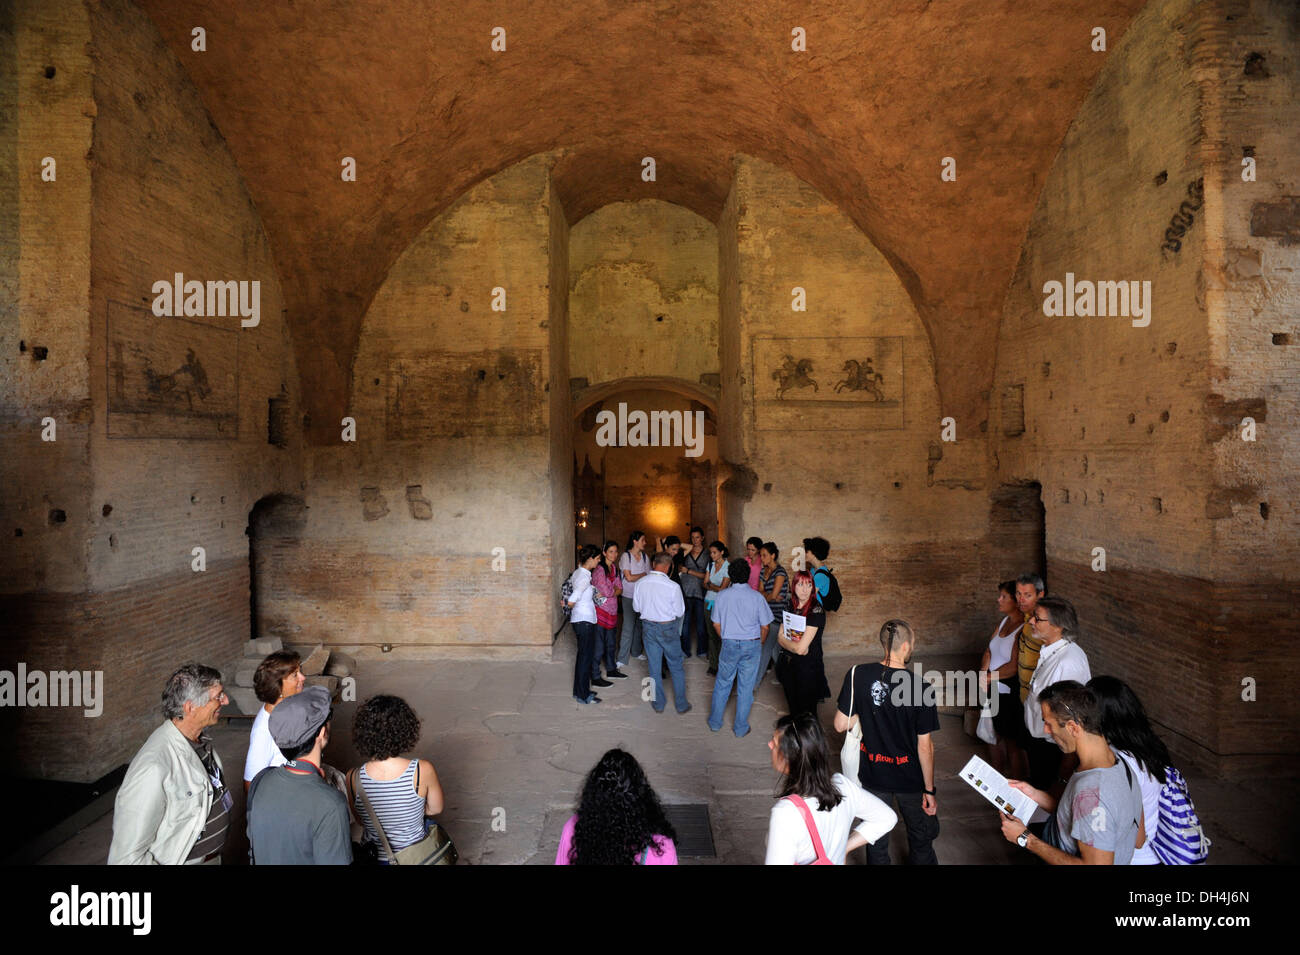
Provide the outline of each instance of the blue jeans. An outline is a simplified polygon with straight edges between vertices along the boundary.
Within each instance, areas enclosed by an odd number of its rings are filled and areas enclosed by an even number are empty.
[[[643,652],[643,625],[640,615],[633,610],[633,597],[619,596],[622,612],[622,621],[617,653],[617,663],[626,663]]]
[[[704,598],[686,597],[685,602],[685,614],[682,632],[682,650],[688,657],[691,653],[692,637],[695,641],[697,655],[702,656],[708,652],[707,619],[705,613]]]
[[[676,708],[679,713],[684,712],[688,705],[684,672],[676,621],[661,623],[643,620],[644,645],[647,654],[649,671],[655,686],[654,709],[660,713],[667,706],[661,678],[662,661],[666,660],[673,684]]]
[[[749,732],[749,716],[753,701],[753,693],[761,650],[760,641],[756,639],[747,640],[723,639],[721,643],[718,672],[715,681],[708,724],[711,730],[717,731],[721,730],[724,713],[734,683],[737,693],[737,701],[734,728],[736,736],[743,736]]]
[[[591,622],[572,622],[577,639],[577,652],[574,675],[574,697],[584,700],[592,693],[590,687],[592,664],[598,630],[596,624]]]
[[[592,665],[592,680],[601,679],[601,665],[603,660],[606,673],[613,671],[616,667],[615,655],[617,643],[615,628],[605,628],[597,625],[597,634]]]
[[[757,694],[762,679],[766,674],[769,662],[773,659],[774,653],[778,646],[776,637],[779,632],[781,616],[781,611],[774,611],[774,621],[769,627],[768,636],[763,642],[760,659],[754,680],[753,691]]]

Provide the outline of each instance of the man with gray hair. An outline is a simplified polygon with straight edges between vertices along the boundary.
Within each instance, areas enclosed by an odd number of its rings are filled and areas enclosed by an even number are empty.
[[[151,734],[131,762],[116,797],[108,864],[218,864],[226,839],[233,799],[225,784],[222,763],[204,730],[217,722],[221,706],[228,701],[217,669],[190,662],[171,675],[162,694],[164,722]]]
[[[1077,613],[1070,602],[1060,597],[1047,596],[1037,600],[1029,620],[1041,645],[1041,651],[1029,685],[1024,710],[1025,723],[1030,742],[1027,752],[1032,786],[1042,790],[1060,792],[1077,763],[1076,757],[1070,752],[1063,753],[1045,726],[1038,698],[1044,689],[1058,682],[1072,680],[1084,685],[1092,678],[1086,653],[1074,642],[1078,629]]]

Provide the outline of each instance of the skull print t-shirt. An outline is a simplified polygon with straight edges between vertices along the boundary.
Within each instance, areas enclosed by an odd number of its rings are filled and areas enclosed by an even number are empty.
[[[851,717],[855,713],[859,715],[862,729],[859,780],[864,788],[883,792],[920,793],[926,788],[918,754],[918,736],[939,730],[935,692],[924,684],[918,673],[872,663],[860,665],[846,674],[838,702],[839,711]]]

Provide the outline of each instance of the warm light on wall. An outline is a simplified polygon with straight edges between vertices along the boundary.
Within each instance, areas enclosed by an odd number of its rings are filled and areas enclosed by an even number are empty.
[[[656,527],[675,527],[678,522],[677,508],[672,500],[667,498],[655,498],[647,502],[646,513],[649,524]]]
[[[589,509],[584,507],[577,510],[576,526],[583,529],[587,528],[589,519]]]

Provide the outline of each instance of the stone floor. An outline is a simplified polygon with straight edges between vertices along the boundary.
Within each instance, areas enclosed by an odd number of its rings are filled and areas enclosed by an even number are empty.
[[[419,753],[435,763],[448,803],[440,819],[454,839],[464,860],[476,864],[552,864],[561,827],[574,808],[585,774],[607,748],[621,746],[637,756],[664,803],[707,803],[717,858],[682,860],[689,863],[757,864],[763,862],[768,815],[777,781],[766,746],[774,720],[784,711],[784,695],[768,676],[763,683],[751,717],[752,733],[739,740],[730,732],[734,698],[721,733],[710,733],[705,722],[712,682],[703,659],[686,661],[688,697],[695,707],[688,715],[656,714],[640,696],[639,679],[646,674],[645,662],[632,661],[629,678],[602,692],[602,703],[582,707],[571,696],[573,640],[562,638],[551,661],[397,661],[376,652],[359,656],[358,699],[382,692],[402,695],[425,721]],[[1229,783],[1192,776],[1188,781],[1200,815],[1213,841],[1212,861],[1223,864],[1294,862],[1299,858],[1295,810],[1300,784],[1295,779]],[[944,715],[935,738],[941,832],[935,848],[942,864],[1024,864],[1033,859],[1003,840],[993,810],[954,775],[971,755],[985,748],[962,731],[960,717]],[[43,864],[96,864],[105,862],[111,837],[110,812],[40,859]],[[241,777],[250,720],[236,719],[213,728],[217,747],[233,779]],[[343,769],[356,763],[349,732],[357,703],[339,705],[326,761]],[[826,671],[835,692],[853,658],[829,657]],[[241,835],[227,847],[226,864],[242,862],[245,848]],[[892,840],[896,861],[903,859],[905,839],[901,823]],[[830,726],[834,701],[821,705],[823,723]]]

